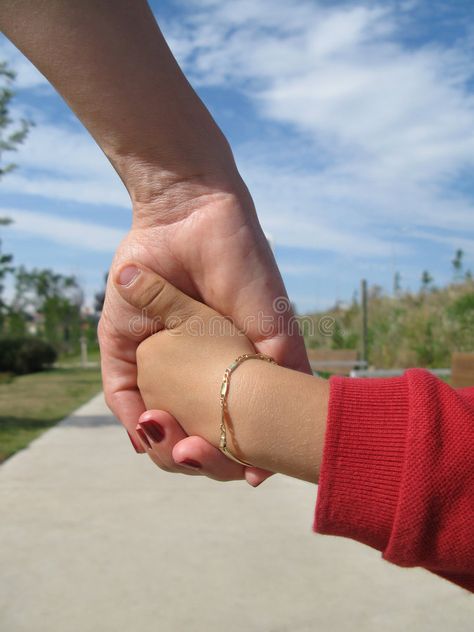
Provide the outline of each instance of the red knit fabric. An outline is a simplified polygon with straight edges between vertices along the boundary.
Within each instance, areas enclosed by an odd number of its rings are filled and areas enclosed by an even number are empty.
[[[401,566],[420,566],[474,592],[474,388],[455,390],[424,369],[411,369],[400,378],[376,379],[332,377],[327,428],[315,515],[314,530],[321,533],[352,538],[382,551],[385,560]]]

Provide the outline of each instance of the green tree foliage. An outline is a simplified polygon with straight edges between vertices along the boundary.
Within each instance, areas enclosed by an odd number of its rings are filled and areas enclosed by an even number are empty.
[[[0,336],[3,335],[4,345],[9,345],[11,341],[20,341],[25,348],[41,349],[44,344],[38,338],[42,338],[51,343],[58,352],[77,352],[82,325],[91,345],[96,343],[96,317],[82,318],[81,307],[83,300],[82,291],[75,277],[58,274],[51,270],[26,270],[23,266],[16,270],[13,264],[13,255],[3,252],[0,239]],[[15,74],[5,62],[0,62],[0,179],[18,166],[11,159],[11,155],[25,139],[33,123],[25,118],[16,119],[12,114],[12,100],[15,94],[14,90]],[[8,305],[4,299],[5,282],[9,274],[15,274],[15,297]],[[0,228],[11,223],[10,218],[0,217]],[[36,338],[26,335],[34,333]],[[7,348],[14,349],[13,343]],[[25,357],[26,352],[22,351],[21,355]]]
[[[18,124],[10,114],[12,100],[14,96],[13,85],[15,78],[15,74],[8,66],[6,62],[0,62],[0,178],[15,168],[16,164],[7,159],[10,152],[14,152],[25,139],[33,122],[21,118]],[[4,301],[3,296],[7,276],[14,271],[13,260],[13,255],[3,252],[0,238],[0,333],[4,330],[6,314],[8,313],[8,308]],[[0,226],[11,224],[11,219],[4,217],[0,217]]]
[[[429,290],[431,285],[433,282],[433,278],[429,271],[425,270],[422,274],[421,279],[421,288],[423,292],[425,292]]]
[[[29,271],[22,266],[16,271],[15,284],[15,295],[13,303],[13,309],[16,315],[22,315],[24,320],[31,319],[36,320],[37,332],[54,346],[58,351],[71,352],[79,339],[81,323],[81,306],[83,302],[83,292],[75,276],[66,276],[55,272],[49,269],[34,269]]]
[[[102,290],[94,294],[94,309],[95,313],[100,315],[102,311],[105,299],[106,288],[108,277],[108,272],[104,276],[104,286]]]
[[[8,275],[14,271],[14,268],[12,264],[13,259],[13,255],[4,253],[2,247],[2,241],[0,238],[0,333],[3,331],[5,318],[8,311],[8,307],[5,302],[3,296],[5,288],[5,282]],[[10,224],[11,220],[8,218],[0,217],[0,226]]]
[[[422,284],[419,292],[400,291],[394,296],[385,295],[378,286],[370,286],[368,294],[368,331],[369,363],[379,368],[401,368],[417,366],[432,367],[450,367],[452,351],[474,351],[474,281],[471,275],[464,274],[444,288],[433,288],[431,275],[427,272],[422,275]],[[348,306],[339,305],[324,312],[325,316],[331,316],[337,324],[332,335],[321,335],[317,325],[324,314],[314,314],[308,318],[314,319],[314,326],[305,328],[306,332],[312,329],[312,335],[306,334],[307,345],[314,348],[361,348],[362,316],[360,304],[355,300]],[[458,249],[453,260],[461,263],[457,269],[462,274],[463,254]]]
[[[23,118],[18,122],[13,119],[11,115],[11,102],[14,96],[13,84],[16,77],[14,72],[9,68],[6,62],[0,62],[0,169],[0,178],[9,172],[16,168],[16,164],[6,160],[6,154],[17,150],[19,145],[24,141],[33,122]]]
[[[472,337],[474,330],[474,290],[460,296],[448,307],[448,313],[452,322],[452,334],[456,345],[456,349],[460,351],[472,351]],[[471,280],[470,285],[474,285]]]
[[[25,374],[40,371],[52,365],[55,361],[57,357],[56,351],[51,344],[37,338],[29,337],[10,337],[6,338],[0,338],[0,372],[4,372],[18,374]]]
[[[339,315],[335,319],[335,325],[333,329],[333,333],[331,339],[331,347],[334,349],[357,349],[360,337],[359,332],[355,332],[351,327],[351,323],[354,317],[359,316],[360,308],[354,297],[352,303],[349,307],[344,308],[339,305],[335,307]]]
[[[393,280],[393,294],[397,296],[398,295],[400,294],[402,288],[401,287],[401,276],[400,272],[396,271],[394,275]]]
[[[464,252],[461,248],[455,251],[455,255],[452,261],[453,272],[454,274],[454,279],[458,281],[462,279],[463,273],[463,268]]]

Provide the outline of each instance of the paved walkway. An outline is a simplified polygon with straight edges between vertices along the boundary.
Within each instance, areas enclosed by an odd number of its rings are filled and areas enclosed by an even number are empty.
[[[100,396],[0,467],[0,628],[1,632],[314,632],[393,632],[434,631],[470,632],[474,631],[474,600],[468,593],[423,571],[396,568],[381,560],[378,553],[354,542],[310,533],[316,491],[313,486],[283,477],[274,477],[255,491],[243,483],[220,484],[207,480],[161,473],[146,457],[135,456],[122,429],[111,419]]]

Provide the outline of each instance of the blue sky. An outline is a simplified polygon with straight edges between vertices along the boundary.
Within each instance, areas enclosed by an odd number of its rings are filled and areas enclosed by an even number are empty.
[[[375,2],[280,0],[170,0],[151,3],[161,27],[185,72],[231,142],[240,169],[254,197],[263,227],[270,237],[290,295],[300,311],[328,307],[337,299],[350,299],[362,277],[391,290],[394,271],[400,271],[403,287],[417,289],[422,270],[428,268],[439,285],[451,279],[450,263],[456,248],[465,250],[467,267],[474,268],[474,1],[448,2],[409,0]],[[116,245],[130,224],[130,204],[119,180],[86,131],[43,78],[6,40],[0,41],[0,55],[19,72],[15,113],[30,115],[37,124],[15,159],[20,167],[0,184],[0,215],[10,215],[16,223],[2,231],[5,250],[13,252],[18,265],[49,267],[79,276],[89,297],[99,289]]]

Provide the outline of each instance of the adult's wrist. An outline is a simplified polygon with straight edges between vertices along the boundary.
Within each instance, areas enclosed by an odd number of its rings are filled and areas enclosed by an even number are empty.
[[[120,175],[129,193],[132,202],[134,227],[139,228],[181,219],[202,206],[209,206],[213,203],[217,203],[223,212],[226,206],[234,211],[239,210],[246,214],[255,214],[253,202],[249,192],[239,173],[231,156],[230,160],[224,157],[220,161],[201,163],[199,167],[185,162],[173,171],[164,170],[159,164],[138,160],[133,157],[123,161],[126,165]]]
[[[162,132],[154,134],[152,128],[146,145],[142,138],[139,144],[133,142],[130,146],[108,147],[102,141],[101,146],[121,178],[130,194],[133,202],[147,201],[161,191],[182,182],[193,180],[222,180],[237,172],[232,152],[226,138],[212,120],[208,120],[204,117],[200,124],[201,129],[209,127],[205,134],[191,135],[184,131],[174,131],[167,143],[163,143]]]

